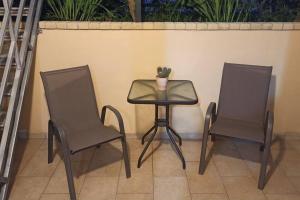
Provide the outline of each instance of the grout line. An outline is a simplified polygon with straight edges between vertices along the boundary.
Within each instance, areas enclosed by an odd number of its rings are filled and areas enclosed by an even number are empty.
[[[251,175],[251,179],[254,180],[255,183],[257,183],[258,180],[256,180],[255,175],[246,162],[246,161],[242,155],[240,151],[240,148],[235,144],[237,143],[233,142],[234,146],[235,146],[240,157],[246,166],[248,170],[249,170]],[[265,198],[266,199],[268,199],[266,195],[267,195],[264,190],[260,190]],[[270,148],[270,157],[271,155],[271,146]],[[257,188],[257,184],[256,187],[259,191],[259,189]],[[259,153],[261,154],[260,150]],[[261,166],[261,163],[260,164]]]
[[[41,199],[42,195],[46,193],[45,192],[51,180],[51,179],[53,176],[59,165],[62,161],[59,157],[59,159],[60,159],[57,164],[50,177],[49,178],[48,182],[47,182],[46,186],[43,191],[40,195],[39,199]],[[55,153],[53,156],[53,163],[55,158]],[[47,142],[47,139],[44,140]],[[42,150],[40,148],[42,147],[40,147],[39,150]],[[57,156],[59,156],[58,154]]]
[[[215,163],[213,156],[214,152],[212,152],[212,156],[210,161],[210,163],[211,161],[214,166],[216,170],[216,171],[219,176],[221,180],[221,182],[225,192],[225,196],[226,195],[228,200],[230,200],[230,198],[224,183],[223,177],[221,175],[218,168]],[[216,145],[215,144],[215,143],[214,141],[212,145]],[[206,167],[207,169],[208,164],[207,162]],[[213,146],[212,146],[211,150],[213,150]],[[217,139],[218,138],[214,139],[217,140]]]
[[[85,172],[82,184],[80,188],[79,189],[78,193],[76,193],[76,195],[78,194],[78,197],[77,197],[79,200],[79,197],[82,191],[88,175],[85,173],[89,172],[90,166],[94,157],[94,156],[96,152],[95,148],[91,157],[88,162],[89,162],[87,168],[87,172]],[[84,159],[83,161],[85,161]],[[79,162],[81,162],[80,160]]]
[[[187,184],[190,196],[190,199],[192,200],[192,195],[190,187],[189,180],[186,170],[185,168],[184,172],[185,170],[186,181],[187,179]],[[186,169],[189,162],[187,160],[186,165]],[[197,175],[198,175],[198,174],[197,173]]]
[[[45,141],[41,142],[41,143],[38,147],[37,149],[33,154],[25,163],[22,168],[23,169],[18,169],[17,172],[16,177],[20,177],[20,176],[22,172],[27,166],[33,158],[41,148],[44,142]],[[27,148],[26,146],[25,149]],[[20,163],[21,165],[21,160]],[[44,140],[43,138],[42,140]],[[25,153],[25,150],[24,151]]]

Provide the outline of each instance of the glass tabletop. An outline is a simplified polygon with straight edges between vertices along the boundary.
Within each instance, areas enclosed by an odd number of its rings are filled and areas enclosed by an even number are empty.
[[[192,81],[186,80],[168,80],[167,90],[163,91],[158,90],[156,80],[135,80],[132,84],[128,95],[127,102],[134,104],[153,104],[168,105],[173,104],[190,105],[198,103],[197,95],[193,85]]]

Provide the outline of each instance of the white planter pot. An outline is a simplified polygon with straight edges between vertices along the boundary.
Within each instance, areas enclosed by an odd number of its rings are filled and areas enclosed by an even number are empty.
[[[159,90],[163,91],[167,89],[168,78],[162,78],[156,77],[156,78],[158,89]]]

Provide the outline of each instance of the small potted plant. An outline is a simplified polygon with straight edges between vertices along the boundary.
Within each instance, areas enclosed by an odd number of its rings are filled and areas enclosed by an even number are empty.
[[[156,78],[158,89],[159,90],[163,91],[167,89],[167,86],[168,78],[171,72],[171,68],[163,67],[158,67],[157,70],[157,74]]]

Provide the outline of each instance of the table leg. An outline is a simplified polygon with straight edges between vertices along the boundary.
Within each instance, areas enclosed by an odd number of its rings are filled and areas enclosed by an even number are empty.
[[[167,127],[166,129],[168,137],[169,136],[171,143],[175,149],[180,158],[182,162],[183,168],[184,170],[186,167],[186,165],[184,157],[181,151],[177,145],[175,139],[174,139],[172,134],[171,133],[169,128]]]
[[[138,168],[142,167],[141,166],[143,157],[147,150],[149,146],[153,140],[157,132],[158,128],[158,126],[155,126],[155,130],[148,141],[140,156],[138,160]]]
[[[144,144],[145,140],[146,137],[154,130],[156,126],[154,125],[152,128],[147,131],[147,133],[143,135],[142,140],[142,146]]]
[[[171,133],[173,133],[178,139],[180,147],[182,144],[182,138],[180,136],[172,127],[168,126],[167,128],[169,129]]]

